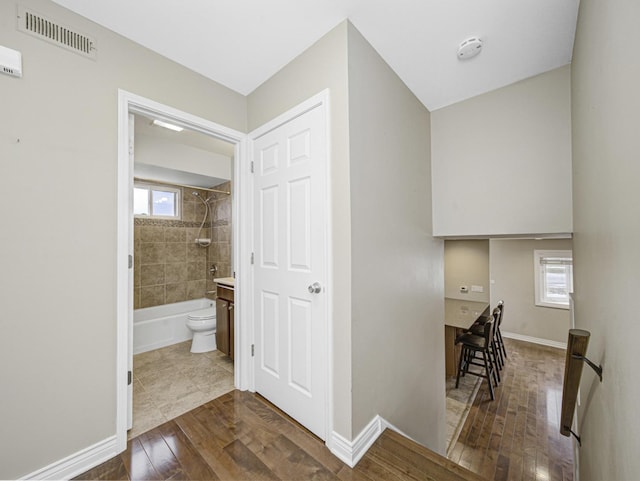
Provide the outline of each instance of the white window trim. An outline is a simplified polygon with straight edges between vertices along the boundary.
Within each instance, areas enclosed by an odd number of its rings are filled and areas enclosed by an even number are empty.
[[[542,280],[541,259],[550,257],[573,258],[572,250],[534,250],[534,284],[535,288],[534,297],[535,306],[570,310],[570,300],[566,303],[549,302],[542,299]]]
[[[173,192],[176,194],[176,216],[171,216],[153,215],[151,212],[151,195],[149,198],[150,206],[149,204],[150,214],[148,215],[135,214],[134,218],[147,219],[176,220],[182,220],[182,213],[183,193],[181,188],[162,184],[156,184],[145,182],[134,182],[134,187],[145,188],[149,189],[150,192],[154,190]]]

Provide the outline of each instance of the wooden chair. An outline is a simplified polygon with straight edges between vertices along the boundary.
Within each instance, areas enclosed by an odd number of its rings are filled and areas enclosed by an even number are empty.
[[[494,327],[495,321],[490,317],[484,324],[483,329],[483,335],[479,336],[467,331],[456,338],[456,344],[460,343],[462,346],[459,361],[456,379],[456,389],[459,385],[459,380],[461,375],[471,374],[486,379],[488,383],[491,400],[495,399],[492,379],[497,388],[498,383],[495,362],[491,357],[495,355],[492,350]],[[483,372],[477,372],[469,370],[470,365],[483,367]],[[480,353],[481,357],[475,355]]]
[[[500,307],[495,307],[491,316],[479,318],[467,331],[479,336],[483,336],[484,329],[484,325],[488,319],[492,319],[494,321],[493,334],[493,340],[491,347],[493,357],[498,369],[497,373],[498,381],[501,381],[499,371],[503,369],[504,365],[504,359],[497,343],[497,329],[501,313]]]

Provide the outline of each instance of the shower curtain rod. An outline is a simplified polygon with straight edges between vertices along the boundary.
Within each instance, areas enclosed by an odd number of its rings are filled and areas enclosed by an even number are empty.
[[[200,187],[190,185],[175,183],[153,179],[147,179],[138,177],[134,177],[134,180],[144,182],[174,186],[184,187],[186,188],[203,190],[211,192],[225,194],[230,196],[232,192],[220,190],[210,188]]]

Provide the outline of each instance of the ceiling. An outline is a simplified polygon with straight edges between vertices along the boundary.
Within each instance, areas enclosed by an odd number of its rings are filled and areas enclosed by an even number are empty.
[[[427,108],[431,111],[571,63],[579,0],[188,0],[52,0],[57,3],[246,96],[343,20],[350,20]],[[459,44],[473,35],[483,40],[483,51],[474,58],[462,61],[456,55]]]

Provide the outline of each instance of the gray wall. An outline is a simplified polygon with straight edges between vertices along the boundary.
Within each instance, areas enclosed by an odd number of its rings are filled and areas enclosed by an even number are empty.
[[[445,240],[444,252],[445,292],[445,297],[464,300],[489,302],[490,296],[489,271],[489,240]],[[471,285],[482,286],[485,291],[481,293],[471,291]],[[465,294],[460,292],[460,286],[467,286],[469,291]]]
[[[604,367],[604,382],[600,383],[589,368],[582,374],[581,405],[579,409],[579,433],[582,438],[580,461],[581,481],[612,480],[637,480],[640,472],[640,422],[637,415],[640,386],[638,382],[637,340],[640,336],[636,299],[640,290],[640,248],[640,190],[637,183],[640,178],[640,141],[638,115],[640,111],[640,62],[629,52],[629,42],[637,33],[640,16],[640,2],[624,0],[581,0],[572,71],[574,197],[575,325],[592,333],[587,356]]]
[[[525,239],[491,239],[490,244],[490,268],[491,278],[494,282],[491,286],[491,305],[495,306],[499,300],[505,300],[505,313],[501,329],[502,333],[508,333],[566,344],[570,320],[570,310],[535,306],[534,267],[533,250],[572,250],[572,239],[541,240]]]
[[[95,37],[99,48],[96,62],[16,31],[16,1],[0,1],[0,45],[22,51],[24,77],[19,79],[0,74],[0,101],[4,114],[0,118],[0,177],[3,181],[3,198],[14,206],[3,210],[4,227],[0,231],[0,303],[2,310],[0,321],[0,361],[2,432],[0,439],[0,478],[7,479],[23,476],[115,434],[116,402],[116,235],[117,91],[118,87],[242,131],[246,130],[246,99],[46,0],[20,0],[22,5]]]
[[[333,290],[334,308],[332,313],[334,325],[333,349],[334,355],[334,430],[346,438],[351,440],[351,234],[351,221],[349,167],[349,141],[347,55],[347,23],[343,22],[248,96],[248,124],[251,131],[324,89],[330,88],[331,185],[332,197],[329,201],[332,220],[333,280]]]
[[[434,236],[463,236],[568,233],[572,231],[570,70],[567,66],[432,112],[432,153]]]
[[[377,413],[416,440],[436,451],[444,454],[446,437],[444,421],[445,411],[443,321],[443,241],[433,238],[431,230],[430,147],[430,114],[354,27],[349,23],[349,112],[352,243],[351,257],[352,279],[352,328],[353,434],[357,435]]]

